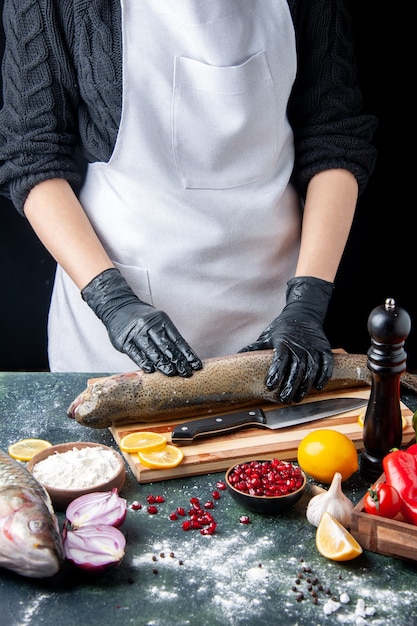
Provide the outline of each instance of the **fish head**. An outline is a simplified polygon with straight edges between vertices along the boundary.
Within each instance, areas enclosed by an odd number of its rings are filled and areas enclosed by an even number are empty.
[[[50,510],[45,502],[30,490],[17,486],[11,485],[0,491],[0,566],[4,567],[24,576],[35,578],[50,577],[58,572],[64,560],[63,545],[56,516]]]

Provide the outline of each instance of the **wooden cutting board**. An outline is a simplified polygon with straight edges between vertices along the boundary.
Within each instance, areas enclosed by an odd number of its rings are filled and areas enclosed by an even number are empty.
[[[194,444],[183,446],[184,458],[180,465],[171,469],[152,469],[144,467],[135,455],[122,452],[123,455],[139,483],[147,483],[188,476],[206,474],[225,470],[232,465],[252,458],[266,459],[276,457],[282,460],[296,460],[298,446],[305,435],[318,428],[330,428],[340,431],[351,439],[358,450],[363,449],[362,430],[358,423],[358,416],[366,410],[366,406],[339,415],[284,429],[272,430],[260,428],[248,428],[221,436],[202,438]],[[152,431],[164,434],[170,444],[172,430],[178,424],[188,420],[170,422],[129,424],[110,427],[110,431],[118,445],[126,434],[136,431]],[[365,387],[343,392],[320,394],[320,399],[339,397],[357,397],[369,399],[370,387]],[[403,445],[407,444],[416,435],[412,425],[412,411],[401,402],[402,415],[406,418],[407,425],[403,432]],[[263,410],[272,409],[271,405],[266,405]],[[313,400],[309,398],[303,402]]]

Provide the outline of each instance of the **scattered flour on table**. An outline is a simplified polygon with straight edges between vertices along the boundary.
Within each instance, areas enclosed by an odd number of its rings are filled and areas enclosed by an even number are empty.
[[[64,489],[87,489],[96,485],[111,480],[120,468],[119,460],[113,451],[95,447],[74,448],[62,453],[56,453],[39,462],[33,467],[32,474],[39,482],[50,487]]]
[[[158,601],[168,603],[184,595],[184,583],[182,576],[186,577],[187,593],[198,603],[199,594],[203,603],[207,603],[207,589],[212,590],[208,599],[209,604],[221,616],[217,623],[231,624],[248,623],[252,617],[261,618],[264,611],[270,612],[269,604],[277,588],[284,590],[279,609],[283,624],[298,624],[298,618],[309,619],[312,626],[318,626],[329,623],[349,624],[353,626],[397,626],[398,622],[389,621],[397,614],[396,607],[412,604],[416,597],[412,590],[399,594],[390,589],[374,588],[366,584],[366,569],[361,569],[354,573],[345,572],[337,578],[339,570],[333,563],[314,568],[325,584],[329,582],[332,593],[327,599],[322,593],[318,605],[314,605],[306,596],[300,605],[292,588],[296,570],[301,566],[297,558],[284,559],[277,555],[276,546],[270,537],[252,537],[250,532],[241,532],[232,537],[215,536],[202,540],[201,536],[176,546],[171,541],[154,541],[147,551],[133,558],[132,565],[143,570],[144,566],[157,568],[160,582],[156,586],[154,582],[142,592]],[[165,586],[163,574],[175,567],[178,575]],[[179,558],[182,562],[179,575],[178,568]],[[170,552],[176,557],[169,559]]]
[[[40,623],[41,623],[44,614],[45,608],[44,604],[53,597],[53,593],[43,593],[35,597],[31,597],[31,602],[23,601],[23,600],[17,603],[14,607],[14,612],[18,621],[18,626],[29,626],[35,623],[35,620]]]

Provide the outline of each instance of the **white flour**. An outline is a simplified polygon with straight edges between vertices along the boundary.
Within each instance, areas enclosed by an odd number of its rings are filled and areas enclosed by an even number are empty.
[[[269,536],[254,537],[249,529],[239,529],[235,536],[226,538],[219,535],[203,539],[199,534],[183,533],[184,539],[177,544],[173,535],[170,540],[154,540],[152,550],[143,552],[133,557],[132,565],[145,574],[141,580],[142,593],[160,606],[182,597],[187,588],[187,620],[177,614],[174,621],[160,622],[156,620],[154,624],[175,624],[183,626],[193,626],[198,623],[199,596],[204,599],[205,609],[213,618],[212,623],[233,626],[250,623],[251,619],[261,620],[264,614],[266,624],[275,610],[280,617],[275,624],[324,626],[324,624],[360,626],[410,626],[413,622],[405,622],[398,619],[398,608],[408,604],[412,606],[415,595],[414,589],[399,593],[387,588],[380,588],[378,580],[375,587],[367,586],[366,570],[361,569],[354,572],[320,560],[314,574],[318,574],[325,586],[331,585],[331,596],[321,591],[317,607],[310,600],[303,581],[304,601],[297,603],[297,595],[292,589],[296,573],[302,566],[296,557],[285,558],[280,555],[280,549]],[[282,588],[279,607],[271,608],[271,591]]]
[[[33,467],[32,474],[39,482],[50,487],[65,489],[86,489],[111,480],[115,475],[120,467],[118,459],[113,451],[94,447],[79,448],[75,448],[62,453],[56,453],[39,462]]]

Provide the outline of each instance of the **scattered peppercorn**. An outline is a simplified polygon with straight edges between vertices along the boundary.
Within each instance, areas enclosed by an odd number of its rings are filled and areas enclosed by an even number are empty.
[[[291,587],[292,591],[297,593],[296,598],[297,602],[300,602],[306,599],[306,592],[308,592],[308,596],[315,605],[319,604],[319,592],[331,595],[330,588],[324,589],[323,585],[313,571],[311,567],[303,564],[301,572],[297,572],[297,576],[294,581],[295,584]],[[305,591],[299,586],[303,584],[305,585]],[[300,562],[304,564],[304,558],[300,558]]]

